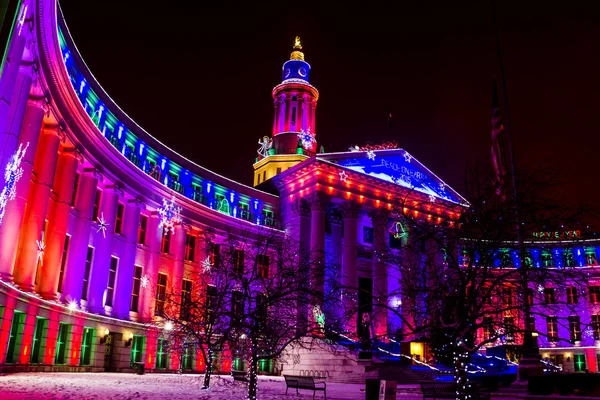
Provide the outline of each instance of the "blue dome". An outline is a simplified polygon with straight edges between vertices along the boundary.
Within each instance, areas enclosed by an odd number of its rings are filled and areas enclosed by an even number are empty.
[[[282,82],[290,79],[294,79],[306,81],[308,84],[309,80],[310,66],[307,62],[300,60],[290,60],[283,64],[282,73]]]

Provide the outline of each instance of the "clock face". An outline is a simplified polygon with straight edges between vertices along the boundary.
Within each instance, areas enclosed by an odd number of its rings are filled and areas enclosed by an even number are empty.
[[[298,71],[300,76],[304,77],[306,76],[306,72],[305,68],[300,68]]]
[[[289,68],[285,70],[284,74],[285,78],[288,78],[291,72]]]

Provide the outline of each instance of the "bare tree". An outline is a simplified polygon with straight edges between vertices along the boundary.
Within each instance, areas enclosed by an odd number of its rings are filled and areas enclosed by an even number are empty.
[[[402,226],[397,245],[378,254],[387,264],[385,279],[389,282],[380,293],[373,293],[373,298],[379,299],[375,312],[382,312],[397,316],[401,321],[401,332],[405,340],[428,340],[440,359],[449,354],[454,364],[458,400],[469,398],[467,367],[471,355],[483,347],[493,344],[522,341],[529,331],[548,336],[532,323],[536,315],[546,315],[554,309],[575,306],[562,296],[547,297],[555,290],[569,286],[581,293],[585,275],[585,268],[576,268],[573,264],[558,262],[555,255],[531,240],[519,240],[519,234],[542,230],[561,230],[579,223],[582,210],[571,210],[555,204],[552,197],[553,193],[545,171],[527,175],[521,174],[522,179],[518,182],[519,204],[510,199],[504,199],[497,195],[495,186],[486,184],[486,180],[475,173],[469,181],[467,191],[468,207],[441,205],[431,198],[423,196],[421,201],[415,201],[415,192],[400,201],[390,215]],[[532,256],[536,251],[545,251],[549,256],[544,258]]]

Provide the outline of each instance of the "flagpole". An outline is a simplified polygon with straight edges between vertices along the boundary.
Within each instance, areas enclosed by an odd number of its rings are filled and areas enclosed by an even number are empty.
[[[512,129],[506,84],[504,67],[502,55],[499,30],[497,22],[495,0],[490,0],[492,17],[494,29],[500,74],[500,82],[502,90],[504,109],[505,109],[506,133],[508,144],[511,180],[513,192],[516,231],[519,254],[521,262],[523,294],[524,298],[524,313],[523,356],[519,364],[519,378],[522,380],[528,377],[530,370],[540,368],[538,352],[533,342],[533,333],[529,325],[531,314],[528,292],[528,266],[524,263],[525,255],[518,201],[518,191],[516,181],[516,167],[514,146],[512,138]]]

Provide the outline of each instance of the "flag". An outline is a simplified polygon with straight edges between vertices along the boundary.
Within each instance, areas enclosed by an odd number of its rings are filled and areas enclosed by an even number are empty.
[[[492,124],[491,137],[492,141],[491,152],[492,160],[496,176],[496,193],[503,196],[504,180],[506,173],[505,159],[504,154],[503,136],[504,127],[502,119],[500,115],[500,110],[498,102],[497,87],[495,79],[494,78],[493,85],[492,110]]]
[[[392,128],[392,115],[391,111],[389,111],[388,116],[388,124],[390,131]]]

